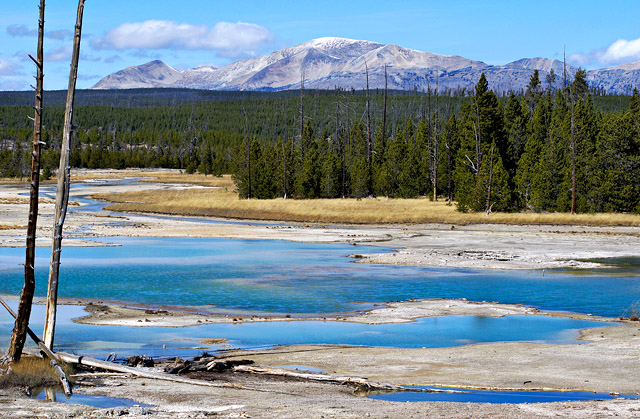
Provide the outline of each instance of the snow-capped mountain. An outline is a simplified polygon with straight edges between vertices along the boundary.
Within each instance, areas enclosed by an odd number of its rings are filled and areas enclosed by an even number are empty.
[[[92,88],[99,89],[118,89],[141,88],[168,87],[172,86],[183,78],[183,72],[178,71],[159,60],[157,60],[138,66],[132,66],[107,76],[101,80]]]
[[[483,71],[487,75],[490,87],[499,93],[526,88],[533,71],[539,70],[541,83],[545,86],[551,69],[555,71],[555,87],[563,84],[563,62],[542,58],[521,59],[502,66],[494,66],[457,56],[441,55],[367,41],[330,37],[313,40],[259,57],[239,61],[220,68],[205,66],[180,72],[160,61],[154,61],[140,66],[130,67],[108,76],[95,85],[93,89],[117,89],[151,87],[177,87],[216,90],[285,90],[299,87],[303,77],[305,88],[332,89],[336,87],[362,89],[366,84],[366,74],[368,70],[370,88],[383,88],[385,84],[384,71],[387,66],[389,88],[406,90],[434,88],[436,84],[442,89],[473,88]],[[627,93],[621,89],[640,80],[640,62],[635,65],[622,66],[588,72],[588,81],[594,86],[599,86],[611,93]],[[567,65],[567,76],[572,78],[577,68]]]
[[[587,80],[590,86],[602,89],[607,93],[612,92],[623,94],[632,94],[634,87],[638,87],[640,80],[640,61],[637,62],[601,69],[589,71],[587,74]]]

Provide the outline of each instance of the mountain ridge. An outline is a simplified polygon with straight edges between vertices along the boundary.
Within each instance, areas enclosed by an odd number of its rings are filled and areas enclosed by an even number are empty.
[[[91,89],[119,89],[157,87],[174,87],[213,90],[266,91],[275,91],[299,88],[303,77],[305,88],[318,89],[332,89],[338,87],[348,89],[361,89],[365,87],[368,74],[370,88],[384,88],[385,82],[384,72],[386,65],[388,88],[403,90],[426,90],[437,85],[440,90],[472,89],[482,73],[486,75],[490,88],[500,94],[525,89],[534,70],[539,70],[541,83],[546,87],[551,68],[555,73],[554,87],[561,87],[564,82],[563,75],[564,65],[561,61],[538,57],[521,59],[499,66],[457,56],[443,55],[406,48],[396,45],[334,37],[324,37],[315,39],[261,56],[238,61],[219,68],[205,66],[179,71],[158,59],[138,66],[131,66],[103,78]],[[640,84],[640,62],[587,71],[587,80],[591,87],[602,89],[607,93],[629,93],[630,87]],[[567,64],[567,77],[571,80],[578,68]]]

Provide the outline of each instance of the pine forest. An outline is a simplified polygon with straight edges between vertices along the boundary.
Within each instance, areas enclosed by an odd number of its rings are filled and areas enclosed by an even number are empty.
[[[492,92],[483,74],[472,91],[438,91],[437,85],[426,91],[343,90],[301,90],[281,92],[211,92],[174,89],[146,89],[127,91],[81,91],[78,95],[71,165],[78,168],[172,168],[215,176],[231,173],[240,198],[364,198],[371,197],[412,198],[421,196],[452,202],[460,212],[640,212],[640,97],[635,89],[632,96],[605,96],[589,89],[582,70],[562,89],[552,89],[552,80],[540,80],[537,70],[532,74],[525,92]],[[32,112],[26,92],[0,92],[0,176],[24,178],[29,174],[31,125],[26,116]],[[57,166],[64,110],[60,92],[45,92],[42,176],[49,179]]]

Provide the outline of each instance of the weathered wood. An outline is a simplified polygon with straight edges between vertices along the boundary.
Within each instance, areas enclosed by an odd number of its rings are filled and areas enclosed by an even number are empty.
[[[324,382],[343,385],[348,385],[361,390],[376,391],[374,390],[393,391],[438,392],[457,392],[453,390],[423,389],[414,389],[387,383],[375,382],[370,381],[364,378],[348,376],[337,376],[321,374],[304,373],[281,369],[265,367],[260,367],[245,365],[239,365],[234,368],[234,371],[256,374],[267,375],[271,375],[289,377],[312,381]]]
[[[131,376],[131,374],[114,372],[115,373],[108,372],[105,372],[101,373],[82,373],[74,374],[70,375],[70,377],[77,378],[85,378],[106,377],[127,377]]]
[[[272,390],[261,389],[229,383],[213,383],[215,382],[187,378],[159,372],[145,370],[140,368],[136,368],[76,355],[61,352],[56,353],[66,363],[81,365],[102,369],[108,371],[113,371],[130,374],[140,377],[180,383],[194,385],[218,388],[230,388],[239,390],[243,390],[263,392],[289,393]]]
[[[61,145],[56,201],[53,238],[48,284],[47,300],[44,331],[44,341],[47,346],[53,348],[55,328],[59,272],[62,235],[62,231],[68,205],[70,182],[70,168],[69,164],[70,142],[73,131],[73,109],[78,68],[83,13],[85,0],[79,0],[78,4],[77,17],[75,29],[72,60],[67,95],[63,133]]]
[[[29,211],[26,241],[26,258],[24,268],[24,283],[20,299],[17,316],[11,338],[8,354],[9,361],[16,362],[20,360],[26,339],[35,288],[35,276],[34,272],[35,248],[38,208],[40,157],[40,151],[42,124],[41,110],[43,105],[42,101],[43,93],[43,62],[44,58],[43,51],[44,27],[45,0],[40,0],[39,13],[37,60],[30,56],[35,63],[37,67],[35,101],[34,128],[32,146],[31,182]]]
[[[64,372],[59,364],[60,360],[27,325],[26,331],[34,342],[37,344],[42,353],[50,359],[50,364],[56,372],[62,385],[65,395],[69,397],[72,393],[72,389]],[[16,314],[11,309],[1,298],[0,300],[0,304],[4,306],[7,311],[15,318],[17,318]]]

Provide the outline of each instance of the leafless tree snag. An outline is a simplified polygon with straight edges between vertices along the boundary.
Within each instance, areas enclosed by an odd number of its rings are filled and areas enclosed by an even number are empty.
[[[55,328],[59,271],[62,235],[62,231],[67,209],[70,184],[70,168],[69,163],[70,141],[74,128],[72,124],[73,118],[73,109],[77,76],[81,37],[82,21],[85,0],[79,0],[75,28],[73,50],[66,104],[64,125],[61,146],[60,163],[58,173],[58,180],[56,198],[56,207],[54,219],[54,230],[48,284],[47,300],[44,331],[44,341],[46,346],[53,348]]]
[[[37,59],[29,55],[36,65],[37,73],[36,77],[34,126],[32,152],[32,158],[30,192],[30,200],[26,242],[26,254],[24,284],[21,295],[19,305],[8,354],[8,360],[12,362],[19,362],[26,339],[35,288],[35,276],[34,272],[35,248],[38,208],[40,160],[40,150],[42,126],[43,94],[43,64],[44,60],[43,53],[44,23],[45,0],[40,0],[39,13]]]

